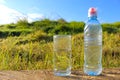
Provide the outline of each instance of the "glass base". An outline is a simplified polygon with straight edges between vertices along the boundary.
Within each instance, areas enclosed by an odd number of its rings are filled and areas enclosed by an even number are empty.
[[[55,70],[54,75],[57,76],[69,76],[71,73],[71,71],[63,72],[56,72]]]

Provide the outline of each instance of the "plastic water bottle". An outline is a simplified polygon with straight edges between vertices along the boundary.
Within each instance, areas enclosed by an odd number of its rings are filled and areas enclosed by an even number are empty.
[[[96,8],[90,8],[88,11],[88,20],[84,29],[84,73],[85,73],[91,76],[99,75],[102,71],[102,61],[101,63],[102,57],[102,28],[98,20],[97,19],[97,12]]]

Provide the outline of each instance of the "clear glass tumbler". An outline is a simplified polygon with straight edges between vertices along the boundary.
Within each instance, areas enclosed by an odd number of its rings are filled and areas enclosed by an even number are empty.
[[[56,35],[52,38],[54,38],[54,54],[53,58],[54,66],[54,75],[59,76],[69,76],[71,73],[71,51],[72,53],[71,48],[71,35]]]

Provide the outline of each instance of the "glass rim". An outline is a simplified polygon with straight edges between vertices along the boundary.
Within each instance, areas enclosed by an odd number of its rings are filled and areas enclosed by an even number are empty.
[[[55,35],[53,36],[54,38],[59,37],[71,37],[71,35]]]

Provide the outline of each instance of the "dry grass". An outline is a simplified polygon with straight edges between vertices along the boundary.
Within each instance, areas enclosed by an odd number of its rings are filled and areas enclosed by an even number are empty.
[[[38,31],[35,35],[35,32],[33,36],[33,34],[26,36],[13,37],[9,37],[5,39],[1,39],[0,42],[0,70],[26,70],[31,69],[29,70],[40,69],[52,69],[53,61],[52,62],[53,54],[53,43],[51,40],[45,40],[46,38],[43,38],[43,36],[47,36],[47,34],[45,34],[42,32],[41,31],[41,35],[38,35],[39,32]],[[104,31],[103,38],[103,60],[102,58],[103,67],[120,67],[120,35],[119,33],[113,34],[109,34],[105,32]],[[83,33],[81,33],[72,36],[72,69],[78,69],[83,67],[83,62],[84,64],[83,57],[84,59],[83,40]],[[21,41],[25,41],[28,40],[27,42],[23,43],[18,43]],[[48,37],[47,37],[47,39],[50,38]],[[41,36],[42,34],[42,37],[39,37]],[[34,41],[33,39],[34,36]]]

